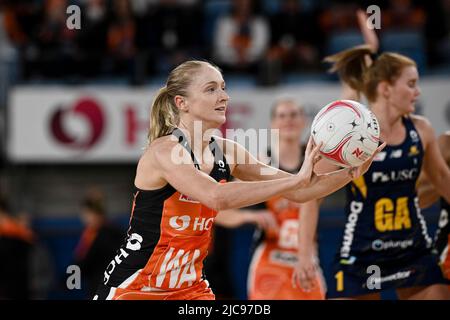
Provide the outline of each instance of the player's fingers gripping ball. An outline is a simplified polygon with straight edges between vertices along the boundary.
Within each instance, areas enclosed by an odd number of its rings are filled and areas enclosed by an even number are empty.
[[[328,160],[342,167],[355,167],[359,166],[373,155],[377,148],[380,140],[379,137],[380,132],[378,120],[372,112],[365,106],[358,102],[350,100],[338,100],[330,103],[323,107],[316,115],[311,126],[311,135],[316,145],[322,143],[320,150],[320,154]]]

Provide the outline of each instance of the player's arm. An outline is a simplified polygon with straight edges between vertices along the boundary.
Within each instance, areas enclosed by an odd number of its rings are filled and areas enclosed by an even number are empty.
[[[287,191],[282,193],[283,197],[296,202],[306,202],[318,198],[322,198],[338,190],[355,178],[365,173],[368,169],[373,159],[373,156],[365,162],[359,167],[351,169],[344,169],[321,175],[314,175],[309,185],[305,187]],[[234,144],[234,147],[230,147],[240,155],[240,159],[249,159],[250,162],[238,163],[233,167],[232,175],[241,180],[248,181],[255,181],[274,180],[290,176],[291,174],[265,164],[259,161],[241,146],[233,141],[227,140],[228,145]],[[377,149],[374,155],[383,149],[386,144],[384,144]],[[312,160],[303,162],[302,169],[304,165],[312,162]]]
[[[298,253],[297,251],[298,260],[295,266],[292,279],[294,287],[300,287],[304,290],[309,290],[313,289],[318,270],[317,249],[316,237],[317,231],[317,227],[319,216],[319,208],[322,201],[315,199],[302,204],[300,208],[301,215],[299,217]]]
[[[377,52],[379,48],[379,40],[374,28],[369,28],[367,23],[368,19],[368,18],[364,10],[358,9],[356,13],[359,28],[361,32],[365,42],[365,44],[369,46],[373,53]]]
[[[436,190],[434,186],[423,170],[419,177],[418,182],[418,188],[419,204],[422,209],[428,207],[437,201],[439,197],[439,194]],[[447,165],[450,166],[450,132],[447,132],[439,136],[438,141],[438,145],[441,153]]]
[[[169,141],[153,146],[149,160],[155,164],[154,167],[161,175],[162,179],[166,181],[177,190],[182,193],[199,201],[205,205],[218,211],[222,210],[247,206],[259,203],[273,196],[278,195],[297,188],[309,182],[306,177],[308,173],[293,175],[270,181],[263,181],[245,182],[239,181],[222,184],[217,182],[210,176],[195,168],[188,152],[177,142]],[[174,161],[173,154],[182,154],[182,156],[178,161]],[[316,154],[319,150],[311,150]]]
[[[271,230],[277,232],[278,230],[278,226],[276,221],[272,214],[267,210],[230,209],[226,210],[220,211],[217,215],[215,219],[215,224],[228,228],[235,228],[245,224],[254,224],[261,228],[265,230]]]
[[[425,152],[423,160],[423,168],[428,178],[434,186],[439,195],[446,199],[446,201],[450,202],[450,188],[448,187],[450,184],[450,170],[446,163],[440,150],[438,140],[436,139],[434,130],[430,122],[426,118],[415,115],[411,116],[420,134],[424,147]]]
[[[228,145],[233,144],[233,147],[228,147],[228,149],[232,149],[236,151],[235,159],[247,159],[244,161],[237,161],[233,169],[232,175],[237,178],[244,181],[270,181],[292,176],[292,174],[271,166],[265,164],[258,160],[245,149],[237,143],[229,140]],[[282,194],[283,197],[292,201],[299,202],[305,202],[315,198],[323,197],[339,189],[351,180],[349,170],[347,169],[341,171],[322,176],[314,176],[309,187],[291,191],[288,191]]]
[[[215,224],[223,227],[230,228],[235,228],[248,223],[253,223],[252,218],[250,210],[233,209],[229,209],[218,212],[215,219]]]
[[[436,202],[439,198],[439,194],[436,190],[433,184],[427,176],[425,172],[423,171],[422,171],[418,179],[417,186],[417,191],[419,200],[419,204],[420,208],[426,208],[430,206]]]
[[[439,136],[438,141],[439,148],[442,154],[447,165],[448,166],[450,167],[450,131],[448,131],[443,134]]]
[[[316,235],[319,213],[320,205],[324,199],[315,199],[302,204],[300,205],[301,218],[299,215],[299,248],[298,246],[300,256],[312,256],[316,254]]]
[[[379,48],[379,40],[375,30],[368,27],[367,22],[368,18],[366,14],[363,10],[359,9],[356,13],[357,20],[360,31],[364,39],[364,44],[368,46],[373,53],[377,52]],[[352,88],[347,84],[345,82],[341,82],[341,95],[342,99],[346,99],[350,100],[359,101],[361,100],[361,94],[356,90]],[[371,65],[373,61],[370,55],[366,55],[365,61],[367,66]],[[330,58],[325,58],[325,62],[331,62]]]

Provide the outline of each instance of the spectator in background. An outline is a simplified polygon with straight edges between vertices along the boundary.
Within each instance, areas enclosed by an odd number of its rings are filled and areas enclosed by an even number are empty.
[[[298,0],[284,0],[281,6],[281,10],[270,18],[271,35],[270,48],[267,55],[266,73],[266,77],[267,84],[279,82],[280,76],[280,72],[287,72],[291,71],[298,72],[307,69],[318,70],[320,63],[320,50],[322,46],[323,35],[321,33],[318,22],[318,15],[314,12],[306,12]]]
[[[136,45],[139,49],[138,58],[141,65],[136,71],[149,70],[149,72],[166,73],[182,62],[190,58],[198,56],[203,56],[202,23],[203,19],[201,10],[200,1],[196,0],[189,1],[171,0],[162,0],[155,4],[149,5],[145,14],[142,14],[142,7],[139,11],[137,22]],[[141,74],[139,80],[142,81],[145,74]]]
[[[382,14],[382,27],[381,46],[384,50],[399,53],[409,57],[415,61],[419,72],[423,72],[426,67],[426,51],[427,49],[426,42],[431,40],[425,39],[425,32],[426,14],[422,7],[413,4],[412,0],[392,0]]]
[[[32,74],[33,62],[36,58],[36,45],[34,39],[35,33],[37,28],[37,24],[39,16],[39,8],[35,3],[31,3],[27,1],[21,0],[13,1],[11,0],[2,2],[3,19],[2,24],[5,35],[7,35],[11,45],[19,50],[19,54],[21,62],[22,76],[26,78],[31,74]],[[3,49],[8,47],[2,45]]]
[[[437,55],[438,61],[450,65],[450,0],[441,0],[443,20],[442,26],[438,26],[437,30],[442,30],[442,36],[437,42]]]
[[[223,68],[238,71],[254,71],[257,65],[265,54],[269,44],[270,32],[267,21],[262,17],[254,15],[254,3],[250,0],[233,0],[233,7],[231,15],[219,18],[214,36],[214,49],[213,47],[215,61]]]
[[[301,4],[298,0],[284,0],[282,4],[281,11],[272,16],[270,20],[271,32],[271,47],[269,53],[269,59],[275,59],[281,61],[285,70],[297,70],[301,67],[317,67],[320,62],[320,57],[319,50],[323,36],[320,32],[316,12],[305,12]]]
[[[0,257],[2,257],[0,265],[0,299],[9,299],[13,300],[18,299],[22,300],[30,298],[30,275],[29,271],[30,261],[30,254],[34,238],[33,233],[19,220],[13,217],[6,199],[0,197]]]
[[[15,20],[7,20],[11,17],[5,10],[5,4],[0,1],[0,110],[5,107],[6,105],[6,99],[8,91],[7,89],[11,81],[13,81],[13,74],[17,66],[17,51],[13,43],[10,38],[7,27],[12,22]],[[0,119],[0,132],[3,132],[5,123],[4,123],[3,119]],[[0,150],[3,150],[3,139],[0,139]],[[0,157],[0,166],[2,161],[1,156]],[[0,114],[4,114],[1,111]]]
[[[64,77],[74,72],[77,68],[74,68],[76,51],[75,40],[76,34],[76,30],[70,30],[66,25],[67,15],[66,10],[69,5],[68,0],[46,0],[38,23],[36,32],[37,50],[35,65],[37,71],[39,75],[43,75],[49,77]]]
[[[328,6],[325,6],[319,17],[319,21],[320,27],[324,35],[326,35],[324,50],[324,55],[329,55],[343,50],[349,47],[355,46],[361,43],[363,40],[359,31],[357,20],[355,17],[355,13],[359,6],[353,2],[347,2],[343,3],[334,1]]]
[[[322,31],[326,34],[332,34],[341,32],[345,32],[351,30],[357,30],[358,27],[356,18],[355,17],[355,13],[359,6],[355,3],[349,2],[343,3],[334,1],[320,14],[319,21]]]
[[[10,6],[0,1],[0,60],[9,60],[10,56],[14,55],[14,48],[16,44],[22,43],[25,41],[26,37],[19,26],[14,13]]]
[[[111,13],[107,33],[107,50],[109,61],[108,71],[115,75],[130,76],[134,69],[134,59],[136,51],[134,40],[135,40],[136,26],[134,18],[129,0],[114,0],[112,3]]]
[[[0,4],[0,9],[3,13],[3,26],[2,26],[12,42],[18,46],[23,45],[30,40],[29,36],[31,32],[30,27],[31,21],[33,21],[32,16],[36,16],[33,13],[33,7],[23,1],[17,1],[15,4],[11,1],[2,1]],[[23,23],[28,22],[28,25]]]
[[[107,8],[105,0],[86,0],[81,9],[81,14],[82,28],[77,31],[77,37],[78,57],[80,65],[79,71],[85,76],[96,76],[103,71],[102,69],[105,51],[106,51],[106,44],[108,24],[107,15]]]
[[[81,217],[85,227],[74,253],[75,263],[80,267],[82,280],[82,289],[85,289],[86,298],[92,298],[96,290],[98,285],[103,280],[103,273],[106,267],[115,253],[116,249],[122,241],[122,231],[108,222],[101,196],[94,195],[86,198],[83,203]]]
[[[391,29],[413,31],[411,30],[422,31],[426,20],[426,16],[425,12],[422,8],[415,6],[411,0],[390,0],[387,8],[383,10],[382,19],[382,24],[383,28]]]

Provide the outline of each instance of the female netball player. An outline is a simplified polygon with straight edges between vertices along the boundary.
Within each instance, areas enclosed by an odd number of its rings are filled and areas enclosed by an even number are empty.
[[[312,168],[316,160],[319,145],[314,147],[311,141],[307,145],[302,168],[295,176],[259,162],[242,147],[232,141],[213,136],[211,131],[225,122],[225,114],[229,98],[225,90],[225,83],[219,69],[206,62],[188,61],[175,68],[170,74],[166,84],[155,97],[152,107],[148,147],[139,161],[134,183],[136,188],[127,239],[105,270],[104,280],[93,299],[214,299],[214,295],[202,275],[203,263],[210,240],[211,228],[217,211],[246,206],[261,202],[277,195],[282,195],[293,201],[302,202],[331,193],[366,171],[370,165],[373,157],[358,168],[318,177],[312,174]],[[243,181],[226,183],[231,174]],[[195,130],[199,123],[202,130]]]
[[[431,254],[432,241],[428,234],[425,221],[420,211],[416,189],[416,182],[422,167],[436,188],[446,200],[450,200],[450,172],[441,156],[432,126],[426,118],[412,114],[415,110],[415,104],[420,94],[418,83],[419,78],[415,62],[400,54],[387,52],[375,57],[370,47],[366,45],[356,47],[327,58],[333,64],[332,71],[337,71],[341,79],[350,88],[363,94],[367,99],[371,109],[380,122],[381,140],[387,142],[387,147],[377,155],[372,166],[366,174],[352,181],[347,190],[347,222],[343,231],[341,247],[335,258],[333,282],[327,285],[327,298],[379,299],[381,290],[395,288],[399,299],[443,299],[448,297],[448,290],[443,284],[443,278],[434,255]],[[326,163],[318,164],[318,170],[332,170]]]
[[[314,264],[318,262],[314,232],[316,228],[318,214],[311,214],[307,212],[302,215],[302,204],[287,200],[279,195],[268,200],[260,206],[262,210],[228,210],[219,212],[215,222],[221,225],[228,225],[232,222],[240,221],[247,222],[252,215],[256,219],[265,221],[257,224],[264,227],[257,229],[256,242],[257,246],[252,257],[248,275],[248,299],[253,300],[293,300],[324,299],[325,295],[321,274],[317,273],[312,285],[313,289],[306,291],[295,286],[291,281],[294,266],[298,259],[297,254],[299,231],[302,238],[303,233],[308,233],[303,244],[304,248],[300,251],[302,259],[309,259],[308,263]],[[299,172],[303,160],[304,148],[301,144],[302,132],[307,124],[307,120],[302,107],[298,105],[294,99],[287,97],[281,97],[274,102],[271,113],[271,128],[279,130],[279,140],[278,147],[273,150],[268,150],[267,157],[273,163],[277,163],[280,169],[292,173]],[[312,236],[309,231],[313,230]],[[270,214],[271,219],[266,215]]]
[[[439,256],[439,264],[445,277],[450,285],[450,256],[448,251],[450,242],[450,225],[449,221],[450,205],[448,201],[441,197],[440,200],[440,216],[438,224],[438,228],[435,235],[434,251]],[[425,175],[420,175],[418,186],[419,202],[420,206],[424,208],[427,207],[435,202],[439,199],[439,194]],[[439,136],[438,141],[439,147],[445,161],[450,168],[450,131],[449,131]]]

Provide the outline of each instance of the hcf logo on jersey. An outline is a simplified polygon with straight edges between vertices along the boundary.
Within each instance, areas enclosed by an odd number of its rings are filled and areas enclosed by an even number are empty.
[[[192,220],[191,216],[187,215],[182,215],[184,216],[174,216],[169,219],[169,223],[170,227],[178,231],[182,231],[188,229],[191,225],[191,220]],[[195,231],[200,231],[209,230],[211,227],[214,220],[214,218],[213,217],[209,218],[195,217],[195,218],[192,224],[192,230]]]

